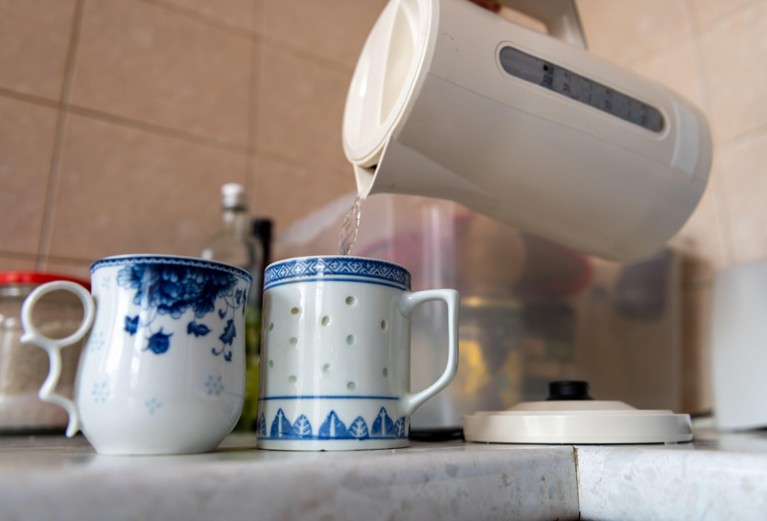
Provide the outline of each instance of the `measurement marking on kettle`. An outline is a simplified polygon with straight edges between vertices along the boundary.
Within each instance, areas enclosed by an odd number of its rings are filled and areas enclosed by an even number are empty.
[[[501,66],[508,74],[602,111],[651,131],[658,133],[664,129],[665,124],[663,116],[658,109],[627,95],[559,66],[509,46],[505,46],[500,50],[499,57]]]

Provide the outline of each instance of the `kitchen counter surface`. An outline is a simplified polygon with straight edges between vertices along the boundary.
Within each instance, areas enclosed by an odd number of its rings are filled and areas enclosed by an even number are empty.
[[[457,443],[415,443],[408,449],[358,452],[293,453],[254,450],[255,438],[250,435],[231,435],[215,453],[183,456],[121,457],[96,455],[84,438],[0,436],[0,518],[4,521],[33,519],[94,520],[294,519],[299,520],[345,519],[366,520],[413,519],[435,520],[444,519],[586,519],[744,519],[767,516],[767,434],[764,430],[732,435],[701,430],[694,443],[638,446],[516,446]]]
[[[635,520],[667,519],[672,520],[716,520],[767,519],[767,430],[738,433],[722,433],[711,430],[697,430],[694,442],[674,445],[618,446],[577,446],[579,505],[584,519]]]

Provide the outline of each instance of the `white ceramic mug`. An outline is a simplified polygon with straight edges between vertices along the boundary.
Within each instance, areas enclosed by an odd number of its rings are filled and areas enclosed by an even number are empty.
[[[244,395],[245,378],[244,351],[244,309],[251,277],[246,271],[220,263],[184,257],[145,255],[102,258],[91,266],[91,285],[93,297],[81,285],[61,281],[44,284],[31,293],[22,306],[23,342],[39,345],[49,353],[50,372],[40,391],[40,398],[64,407],[69,414],[68,437],[81,430],[98,452],[105,454],[160,454],[204,452],[215,449],[233,427],[240,416]],[[69,337],[61,339],[46,338],[33,323],[33,307],[45,294],[60,290],[70,291],[79,297],[84,307],[84,319],[79,329]],[[75,342],[90,330],[90,336],[83,349],[76,379],[74,401],[54,393],[60,370],[60,349]]]
[[[410,415],[422,404],[449,384],[457,370],[459,294],[449,289],[410,292],[410,274],[406,269],[393,263],[374,259],[345,256],[293,258],[272,264],[265,271],[263,330],[257,442],[260,448],[282,450],[350,450],[407,447]],[[448,324],[448,361],[444,372],[432,385],[419,392],[410,392],[410,315],[416,306],[431,300],[442,300],[447,304]]]

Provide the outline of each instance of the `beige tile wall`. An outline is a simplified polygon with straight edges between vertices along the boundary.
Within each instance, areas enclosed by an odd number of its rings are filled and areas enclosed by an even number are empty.
[[[340,145],[340,125],[346,90],[361,46],[386,0],[216,0],[0,0],[0,269],[45,269],[86,277],[89,262],[102,256],[130,252],[159,252],[196,256],[218,225],[219,185],[230,180],[247,184],[254,212],[275,218],[278,232],[311,210],[354,190],[354,182]]]
[[[89,262],[104,255],[131,252],[197,253],[217,225],[218,185],[229,180],[247,183],[255,211],[275,218],[278,233],[301,216],[355,188],[341,149],[340,126],[345,96],[358,51],[386,0],[0,0],[0,269],[39,268],[86,276]],[[592,51],[656,79],[688,96],[709,115],[715,141],[714,170],[704,200],[674,242],[718,268],[767,256],[767,214],[763,194],[767,189],[763,166],[767,161],[767,26],[767,1],[751,0],[577,0]],[[712,271],[699,270],[688,291],[707,295]]]
[[[252,39],[210,24],[202,19],[190,17],[145,1],[85,1],[75,63],[71,103],[76,106],[200,138],[206,142],[226,144],[243,148],[248,145],[249,113],[251,90],[252,54],[257,50]]]
[[[76,0],[5,0],[0,3],[0,75],[0,87],[19,93],[34,95],[50,100],[58,101],[64,76],[67,51],[72,36],[73,18],[75,14]]]

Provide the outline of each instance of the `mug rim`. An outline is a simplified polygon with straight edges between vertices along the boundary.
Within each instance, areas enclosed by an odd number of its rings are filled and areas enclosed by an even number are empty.
[[[93,262],[90,266],[89,271],[92,275],[97,270],[104,267],[121,266],[144,263],[163,265],[183,265],[206,269],[210,269],[228,272],[236,276],[240,276],[252,284],[253,277],[247,270],[233,265],[213,260],[204,259],[197,257],[163,254],[122,254],[102,258]]]
[[[286,258],[269,264],[264,271],[264,291],[283,284],[329,280],[341,282],[374,283],[392,287],[403,290],[410,291],[411,287],[411,275],[409,270],[403,266],[392,261],[371,257],[344,255],[316,255]],[[366,273],[353,272],[334,269],[328,265],[333,262],[352,263],[366,263],[373,270]],[[321,265],[310,265],[308,271],[295,268],[301,265],[308,265],[314,261],[324,261]],[[275,273],[278,267],[292,265],[293,269],[289,269],[281,273]],[[382,272],[374,269],[383,265],[388,266],[389,270]]]

